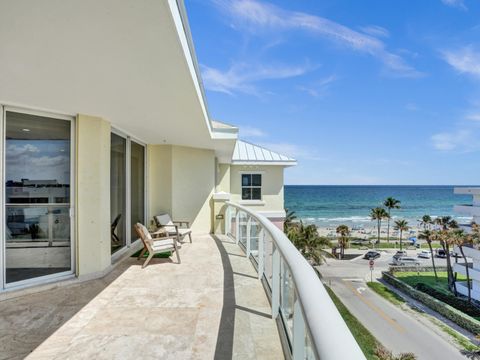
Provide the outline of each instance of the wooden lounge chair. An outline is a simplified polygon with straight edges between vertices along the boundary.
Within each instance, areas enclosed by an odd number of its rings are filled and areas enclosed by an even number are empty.
[[[162,214],[160,215],[154,216],[154,220],[156,225],[158,229],[157,231],[164,231],[167,236],[178,236],[179,241],[182,242],[184,238],[188,235],[191,244],[192,242],[191,229],[189,229],[189,221],[173,221],[169,214]],[[187,227],[182,228],[181,225],[185,225]]]
[[[118,225],[121,219],[122,215],[123,214],[118,214],[116,218],[114,220],[111,225],[111,238],[114,243],[120,243],[120,239],[118,237],[115,232]]]
[[[163,238],[153,238],[151,233],[147,229],[144,225],[140,223],[136,223],[134,226],[135,231],[143,243],[144,247],[138,257],[138,259],[142,258],[146,251],[148,251],[148,256],[141,268],[145,268],[155,254],[171,252],[171,253],[176,252],[177,261],[180,265],[181,262],[176,239],[171,237]]]

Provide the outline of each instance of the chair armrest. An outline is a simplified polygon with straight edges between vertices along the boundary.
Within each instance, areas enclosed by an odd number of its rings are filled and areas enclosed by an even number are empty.
[[[161,236],[165,237],[169,234],[168,233],[164,228],[161,228],[155,231],[150,233],[151,237],[157,239],[163,237]]]
[[[174,223],[178,223],[180,227],[181,226],[183,225],[181,224],[185,224],[188,229],[189,225],[189,221],[171,221]]]

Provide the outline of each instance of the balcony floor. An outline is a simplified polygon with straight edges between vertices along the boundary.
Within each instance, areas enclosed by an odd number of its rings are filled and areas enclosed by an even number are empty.
[[[269,302],[252,266],[239,247],[227,237],[195,236],[192,244],[184,244],[180,252],[182,264],[177,264],[168,259],[153,259],[145,269],[141,268],[140,262],[131,257],[120,264],[105,278],[25,296],[0,302],[0,359],[20,359],[30,353],[28,359],[112,359],[116,358],[169,359],[231,359],[282,359],[283,353],[275,322],[271,319]]]

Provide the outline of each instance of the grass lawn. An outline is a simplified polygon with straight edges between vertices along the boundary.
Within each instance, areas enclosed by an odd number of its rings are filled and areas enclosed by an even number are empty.
[[[376,282],[367,282],[367,286],[388,301],[396,305],[400,305],[406,302],[405,301],[405,300],[397,294],[392,291],[384,285],[382,283]]]
[[[396,277],[414,288],[417,283],[423,283],[439,291],[443,292],[447,294],[451,294],[448,288],[447,275],[447,271],[437,272],[438,277],[438,281],[435,280],[434,272],[419,272],[421,273],[413,272],[399,272],[395,273],[395,277]],[[461,281],[466,280],[465,276],[458,274],[457,279]]]
[[[325,286],[325,287],[331,298],[351,332],[354,337],[359,345],[365,356],[369,360],[378,360],[378,358],[375,354],[375,350],[381,345],[375,337],[359,322],[357,318],[350,313],[350,312],[340,300],[329,287]]]

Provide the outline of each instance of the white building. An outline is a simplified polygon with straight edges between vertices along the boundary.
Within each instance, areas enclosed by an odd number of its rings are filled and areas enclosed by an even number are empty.
[[[480,225],[480,188],[476,187],[458,187],[454,189],[454,194],[465,195],[473,195],[473,200],[472,204],[465,204],[457,205],[453,208],[457,213],[465,216],[472,217],[472,221]],[[471,266],[469,269],[469,275],[472,282],[471,295],[473,299],[480,300],[480,250],[467,247],[464,247],[463,250],[467,258],[471,258],[472,260]],[[456,281],[456,287],[458,292],[466,296],[468,295],[468,290],[466,281]],[[466,275],[466,269],[462,259],[459,262],[454,264],[453,270],[459,274]],[[467,231],[470,229],[470,224],[460,224],[461,228]],[[461,254],[457,247],[454,250],[457,254]]]
[[[473,195],[473,200],[471,204],[460,204],[455,206],[454,209],[455,212],[461,215],[472,217],[472,221],[480,225],[480,187],[457,187],[453,190],[455,194],[464,195]],[[460,224],[463,225],[471,225],[469,224]]]

